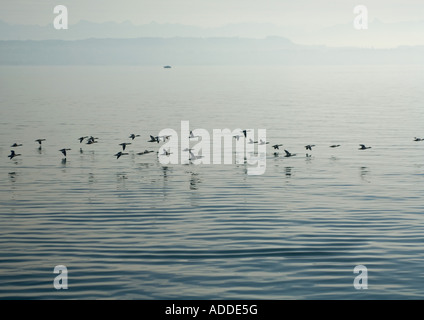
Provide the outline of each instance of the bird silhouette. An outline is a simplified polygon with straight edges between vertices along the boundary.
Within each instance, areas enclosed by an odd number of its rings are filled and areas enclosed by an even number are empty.
[[[133,140],[137,137],[141,136],[139,135],[132,134],[128,137],[131,138]]]
[[[240,135],[234,135],[233,138],[235,138],[238,142],[239,140],[239,138],[244,136]]]
[[[172,154],[170,151],[170,149],[167,150],[163,149],[163,153],[160,155],[163,155],[168,156]]]
[[[128,153],[119,152],[114,155],[115,156],[117,157],[118,160],[122,155],[128,155]]]
[[[100,138],[96,138],[92,136],[90,136],[87,140],[87,144],[91,144],[99,142],[95,140],[99,139]]]
[[[46,141],[46,139],[37,139],[34,141],[39,143],[39,145],[41,145],[43,141]]]
[[[13,143],[15,144],[11,145],[11,147],[18,147],[23,145],[21,144]]]
[[[138,155],[142,155],[154,152],[155,151],[149,150],[145,150],[136,154]]]
[[[296,156],[296,154],[293,154],[288,151],[289,150],[284,150],[286,154],[285,157],[289,157]]]
[[[62,154],[66,157],[67,155],[67,151],[72,150],[69,148],[65,148],[58,150],[63,153]]]
[[[360,146],[359,150],[364,150],[369,149],[372,147],[368,147],[363,144],[360,144]]]
[[[315,145],[306,145],[305,148],[307,150],[312,150],[312,147],[315,147]]]
[[[132,143],[120,143],[122,144],[118,144],[122,146],[123,150],[125,150],[127,145],[130,145]]]
[[[21,154],[16,154],[14,150],[11,150],[11,154],[7,156],[11,159],[12,159],[17,156],[21,156]]]
[[[245,139],[247,136],[247,132],[250,132],[250,130],[245,130],[247,129],[241,131],[243,132]]]
[[[158,136],[154,137],[155,136],[150,135],[150,140],[147,141],[150,142],[155,142],[159,143],[159,137]]]
[[[263,140],[261,138],[259,142],[260,145],[268,144],[270,143]]]
[[[89,137],[87,136],[83,137],[78,138],[78,139],[80,142],[81,144],[83,140]]]

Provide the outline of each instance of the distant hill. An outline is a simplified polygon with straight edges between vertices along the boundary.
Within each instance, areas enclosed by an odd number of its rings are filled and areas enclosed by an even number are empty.
[[[231,37],[264,38],[268,36],[284,36],[289,29],[277,26],[267,23],[246,23],[230,24],[219,27],[211,28],[178,24],[174,24],[166,23],[162,24],[154,22],[142,25],[135,25],[128,21],[120,23],[114,22],[108,22],[98,23],[82,20],[74,24],[70,24],[68,30],[58,30],[54,29],[53,24],[43,26],[33,25],[11,25],[0,20],[0,40],[80,40],[90,38],[129,38],[152,37]]]
[[[375,19],[370,21],[368,30],[355,30],[351,21],[330,27],[306,30],[300,26],[280,26],[270,23],[238,23],[225,25],[217,27],[202,27],[179,24],[159,23],[153,22],[142,25],[135,25],[128,21],[124,22],[108,22],[98,23],[82,20],[70,25],[68,30],[55,30],[52,24],[43,26],[33,25],[13,25],[0,21],[0,40],[80,40],[92,38],[111,38],[115,39],[128,38],[171,38],[175,37],[194,38],[214,38],[233,37],[262,39],[271,36],[286,37],[299,44],[338,46],[346,46],[384,48],[405,45],[424,45],[424,21],[408,21],[392,23],[386,23]]]
[[[424,64],[424,46],[408,47],[401,47],[393,49],[365,49],[348,47],[334,48],[323,46],[308,46],[295,44],[289,40],[281,37],[270,37],[263,39],[233,38],[176,38],[169,38],[102,39],[91,39],[71,41],[55,40],[29,41],[0,41],[0,65],[160,65],[276,65],[349,64]]]

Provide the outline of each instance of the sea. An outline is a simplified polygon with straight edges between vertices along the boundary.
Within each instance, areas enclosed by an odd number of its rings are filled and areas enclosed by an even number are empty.
[[[325,300],[422,299],[424,294],[424,141],[413,141],[424,137],[424,66],[410,65],[256,66],[194,66],[174,65],[170,69],[162,66],[0,66],[0,299],[14,299],[219,300]],[[164,129],[176,130],[179,146],[184,141],[194,148],[198,142],[190,140],[181,131],[182,123],[188,123],[190,130],[202,129],[211,134],[217,129],[248,130],[257,140],[259,129],[266,129],[265,171],[261,174],[249,175],[249,162],[214,163],[203,161],[165,164],[159,157],[166,141],[148,142],[150,135],[157,136]],[[94,144],[80,143],[78,137],[98,137]],[[372,148],[359,151],[360,143]],[[9,160],[11,150],[20,155]],[[130,143],[123,152],[120,143]],[[286,158],[284,149],[295,155]],[[114,155],[120,151],[125,153],[119,159]],[[68,148],[66,159],[61,148]],[[154,152],[139,155],[144,149]],[[40,146],[35,139],[45,139]],[[273,144],[283,144],[278,151]],[[305,145],[315,145],[307,151]]]

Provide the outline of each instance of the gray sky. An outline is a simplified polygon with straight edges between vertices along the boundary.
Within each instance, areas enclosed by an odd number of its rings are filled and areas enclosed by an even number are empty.
[[[153,21],[160,23],[177,23],[207,27],[220,26],[233,23],[248,22],[261,22],[271,23],[283,26],[302,26],[306,29],[320,27],[326,27],[353,21],[354,16],[353,11],[354,6],[362,4],[367,6],[370,19],[377,18],[385,22],[393,22],[417,20],[424,20],[424,0],[295,0],[152,0],[37,0],[0,0],[0,20],[15,24],[34,24],[45,25],[50,23],[54,20],[53,7],[60,4],[67,6],[69,13],[69,23],[72,24],[82,20],[97,22],[114,21],[118,22],[129,21],[137,25],[149,23]]]

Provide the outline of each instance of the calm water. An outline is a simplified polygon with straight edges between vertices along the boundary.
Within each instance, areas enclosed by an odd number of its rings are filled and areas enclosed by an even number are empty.
[[[170,70],[157,67],[0,67],[0,298],[47,299],[422,299],[424,292],[424,142],[413,142],[415,136],[424,138],[424,66],[334,67],[192,67],[176,66]],[[140,156],[135,154],[146,149],[158,151],[160,145],[147,142],[150,134],[157,135],[161,129],[170,128],[180,132],[181,120],[190,121],[190,129],[203,128],[212,133],[212,129],[239,128],[266,129],[269,143],[281,143],[297,157],[274,156],[268,144],[266,174],[259,176],[246,175],[246,165],[161,165],[155,153]],[[69,271],[68,290],[57,291],[53,286],[55,265],[65,265]],[[353,268],[360,263],[368,268],[368,290],[355,290]],[[129,155],[117,159],[113,156],[131,133],[141,134],[127,147]],[[87,135],[99,136],[99,143],[91,145],[79,144],[78,137]],[[23,155],[11,160],[7,157],[15,141],[24,145],[14,150]],[[306,158],[305,144],[315,144],[310,158]],[[61,148],[72,148],[63,164]],[[372,146],[370,150],[357,150],[360,143]],[[36,138],[47,138],[40,151]],[[328,148],[332,144],[340,144],[341,148]]]

